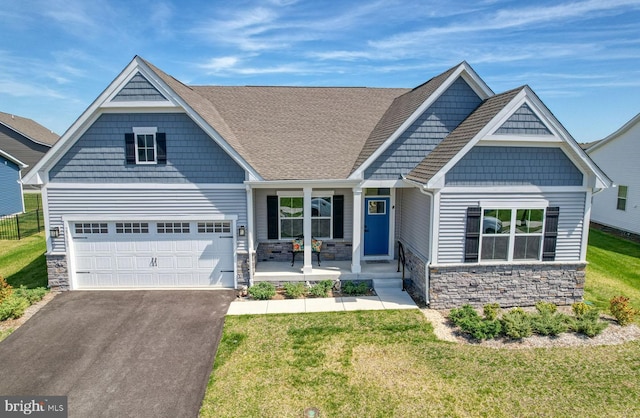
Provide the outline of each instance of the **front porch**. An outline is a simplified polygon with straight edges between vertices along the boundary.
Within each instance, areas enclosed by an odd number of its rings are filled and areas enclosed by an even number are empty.
[[[303,273],[303,262],[298,262],[292,267],[290,261],[286,262],[278,261],[263,261],[256,264],[255,272],[253,278],[254,282],[269,281],[273,282],[292,281],[349,280],[368,280],[379,279],[397,280],[402,278],[402,273],[397,271],[397,260],[381,261],[370,261],[366,260],[361,262],[361,271],[357,273],[352,272],[350,260],[343,261],[329,260],[321,262],[321,266],[317,266],[314,256],[314,264],[310,273]]]

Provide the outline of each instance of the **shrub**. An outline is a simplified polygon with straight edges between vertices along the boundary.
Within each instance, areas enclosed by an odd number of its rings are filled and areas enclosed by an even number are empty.
[[[303,297],[306,293],[306,288],[304,284],[300,282],[295,283],[293,282],[287,282],[284,286],[285,295],[290,298],[299,298]]]
[[[266,300],[270,299],[275,296],[276,292],[275,286],[271,283],[267,282],[260,282],[250,287],[248,291],[251,297],[255,299],[262,300]]]
[[[580,316],[576,316],[575,322],[573,320],[572,327],[574,331],[586,335],[591,338],[596,336],[600,334],[608,325],[608,323],[599,320],[599,311],[596,309],[591,309],[591,308]]]
[[[319,282],[309,288],[309,294],[316,297],[329,297],[329,292],[333,286],[333,281],[329,280],[326,280]]]
[[[484,305],[483,309],[484,317],[488,320],[492,321],[496,320],[500,312],[500,307],[498,303],[492,303]]]
[[[12,294],[1,302],[0,303],[0,321],[2,321],[11,318],[18,318],[23,315],[25,311],[30,305],[27,299],[16,294]]]
[[[590,306],[583,302],[576,302],[571,305],[573,313],[574,313],[577,318],[581,317],[585,314],[592,309]]]
[[[33,304],[41,300],[47,294],[47,288],[41,287],[30,289],[26,288],[23,284],[18,289],[14,289],[15,293],[16,294],[28,300],[29,304]]]
[[[465,333],[470,335],[474,338],[480,340],[494,338],[500,334],[502,327],[500,322],[494,319],[483,319],[470,305],[466,304],[459,308],[452,309],[449,315],[449,319]]]
[[[342,284],[342,293],[353,296],[358,296],[366,294],[369,289],[366,282],[361,282],[356,285],[351,281],[347,281]]]
[[[512,339],[520,339],[531,336],[532,334],[531,316],[526,313],[522,308],[513,308],[503,315],[501,320],[503,333],[508,337]]]
[[[629,305],[629,298],[622,296],[616,296],[610,300],[610,305],[609,309],[611,313],[616,319],[621,326],[625,326],[633,322],[636,315],[640,314],[640,312]]]
[[[559,313],[551,313],[548,309],[544,308],[537,313],[538,314],[531,315],[531,324],[533,332],[540,335],[551,336],[555,336],[568,331],[570,322],[570,318],[566,315]]]
[[[12,286],[7,283],[5,279],[1,276],[0,277],[0,303],[1,303],[12,294],[13,291]]]
[[[537,311],[541,314],[546,313],[553,314],[557,312],[557,306],[554,304],[549,302],[539,301],[541,302],[537,302],[535,306]]]

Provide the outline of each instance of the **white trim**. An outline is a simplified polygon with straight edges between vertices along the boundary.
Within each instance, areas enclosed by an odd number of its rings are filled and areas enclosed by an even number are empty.
[[[586,257],[588,246],[588,239],[590,226],[590,222],[592,206],[592,191],[588,190],[585,197],[585,203],[584,218],[582,228],[582,239],[580,251],[580,259],[582,262],[586,262]]]
[[[226,215],[222,214],[212,215],[169,215],[165,216],[151,215],[111,215],[107,213],[102,214],[80,215],[79,214],[67,215],[62,215],[62,222],[100,222],[98,221],[106,222],[129,221],[147,221],[151,222],[155,221],[159,222],[180,221],[238,221],[238,215]]]
[[[552,133],[562,140],[561,148],[565,154],[582,172],[584,178],[583,185],[588,186],[591,172],[595,178],[594,187],[602,188],[611,186],[612,182],[593,162],[581,148],[528,86],[524,86],[520,92],[506,105],[452,158],[425,184],[428,189],[440,189],[444,187],[445,174],[449,171],[476,145],[488,136],[490,141],[495,141],[494,132],[521,106],[526,103]],[[514,136],[509,136],[509,141],[513,141]],[[528,140],[529,136],[523,136]]]
[[[389,189],[407,187],[405,183],[404,183],[402,179],[395,180],[365,180],[361,182],[361,186],[363,189],[368,188],[391,188]]]
[[[304,192],[300,190],[301,191],[291,190],[292,191],[284,190],[279,190],[275,193],[280,197],[304,197]],[[328,190],[324,191],[322,190],[313,189],[311,197],[330,197],[334,195],[334,190]]]
[[[523,200],[512,201],[501,200],[495,199],[497,200],[483,200],[478,203],[481,208],[500,209],[546,209],[549,205],[549,201],[545,199],[529,200],[531,201]]]
[[[132,130],[134,134],[156,134],[158,129],[157,127],[132,127]]]
[[[161,110],[161,113],[168,113],[183,114],[188,115],[184,108],[177,106],[173,105],[170,107],[156,107],[148,106],[148,102],[145,102],[142,106],[133,108],[133,106],[125,108],[126,107],[109,107],[105,108],[103,105],[100,109],[102,114],[131,114],[134,109],[136,114],[153,113],[157,113]]]
[[[349,176],[350,179],[363,178],[365,170],[382,155],[382,153],[398,139],[400,135],[406,131],[451,85],[460,77],[467,83],[482,100],[486,99],[494,95],[492,91],[466,62],[462,62],[450,76],[420,105],[381,145]]]
[[[254,246],[254,212],[253,191],[248,185],[245,186],[247,203],[247,218],[246,235],[247,243],[248,263],[249,276],[248,281],[249,286],[253,286],[254,270],[253,257],[256,257]],[[237,282],[236,287],[237,289]]]
[[[165,109],[179,109],[177,105],[168,100],[166,101],[131,101],[107,102],[101,105],[102,108],[109,109],[121,109],[125,111],[129,111],[135,108],[136,110],[141,107],[150,108],[157,112],[159,108],[164,112]]]
[[[501,146],[507,145],[512,146],[529,146],[548,147],[548,143],[563,143],[562,139],[558,136],[552,135],[541,136],[537,135],[517,135],[511,134],[499,135],[491,134],[486,136],[479,141],[478,145]]]
[[[140,190],[212,190],[221,189],[238,190],[246,188],[243,183],[204,183],[200,184],[186,183],[48,183],[46,187],[52,189],[85,189],[108,190],[116,189],[121,190],[127,189]]]
[[[158,165],[157,146],[157,140],[156,136],[157,132],[157,127],[133,127],[132,129],[134,136],[134,149],[135,163],[138,165]],[[150,161],[139,161],[139,156],[138,135],[152,135],[153,139],[153,151],[154,159]],[[149,149],[149,147],[145,147],[142,149]]]
[[[1,156],[17,165],[19,169],[20,171],[20,169],[28,167],[29,166],[16,158],[6,152],[5,152],[0,149],[0,156]]]
[[[331,180],[282,180],[268,181],[262,180],[256,181],[250,180],[243,183],[255,189],[261,188],[278,189],[301,189],[308,186],[318,189],[351,188],[361,185],[361,180],[337,179]]]
[[[502,206],[506,202],[481,201],[480,238],[478,248],[478,263],[483,265],[489,263],[494,263],[497,261],[507,262],[532,261],[542,262],[543,253],[544,235],[545,230],[547,210],[547,206],[535,206],[541,203],[533,201],[534,206],[521,206],[529,202],[522,202],[518,201],[514,207]],[[492,233],[485,233],[483,228],[485,217],[485,211],[494,209],[501,210],[508,210],[511,212],[510,225],[509,235],[496,232]],[[516,233],[517,211],[524,209],[543,210],[542,222],[539,233]],[[485,237],[493,238],[498,237],[508,237],[507,260],[501,260],[491,259],[483,260],[482,256],[483,242]],[[538,257],[536,260],[528,259],[514,259],[515,243],[517,237],[524,237],[531,236],[540,237],[540,241],[538,247]],[[484,203],[490,206],[483,206]],[[495,204],[500,206],[491,206]]]
[[[446,187],[441,189],[443,194],[452,193],[498,193],[511,194],[511,195],[519,193],[536,193],[577,192],[584,192],[590,189],[585,186],[460,186],[458,187]]]
[[[353,206],[352,215],[353,219],[352,232],[352,256],[351,273],[361,273],[361,256],[363,249],[362,250],[363,220],[363,191],[361,187],[357,186],[352,189],[353,195]]]
[[[41,189],[40,194],[41,192],[41,199],[43,211],[43,215],[45,232],[45,236],[46,250],[47,254],[52,253],[53,246],[53,242],[50,236],[50,232],[49,231],[50,227],[49,216],[48,193],[48,188],[45,184]]]

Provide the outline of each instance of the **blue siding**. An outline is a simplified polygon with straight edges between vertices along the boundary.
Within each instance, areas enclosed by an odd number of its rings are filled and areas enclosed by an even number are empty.
[[[445,176],[445,185],[450,186],[487,186],[510,185],[561,186],[582,186],[583,175],[568,158],[560,148],[520,147],[500,147],[476,146],[455,165]]]
[[[498,134],[533,135],[553,135],[546,126],[529,107],[525,102],[516,112],[514,112],[508,119],[495,133]]]
[[[82,136],[50,171],[50,180],[54,182],[137,183],[147,182],[164,183],[242,183],[245,178],[245,172],[233,159],[185,114],[171,114],[103,114]],[[167,164],[137,165],[126,165],[124,134],[132,132],[132,127],[157,127],[159,132],[166,132]]]
[[[397,179],[399,175],[408,173],[418,164],[481,103],[481,100],[462,78],[458,78],[399,138],[366,170],[364,177],[368,179]]]
[[[143,76],[138,72],[120,91],[111,101],[166,101],[167,99]]]
[[[18,213],[23,211],[23,204],[20,184],[18,182],[20,179],[20,168],[15,163],[0,156],[0,216]]]

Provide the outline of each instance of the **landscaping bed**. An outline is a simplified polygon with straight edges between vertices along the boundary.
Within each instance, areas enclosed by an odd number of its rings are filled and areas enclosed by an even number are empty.
[[[255,284],[247,290],[239,292],[238,299],[243,301],[256,300],[276,300],[310,298],[330,298],[343,297],[366,296],[377,296],[370,280],[352,281],[342,281],[325,280],[311,283],[305,282],[286,282],[282,284],[275,284],[268,282],[260,282]]]

